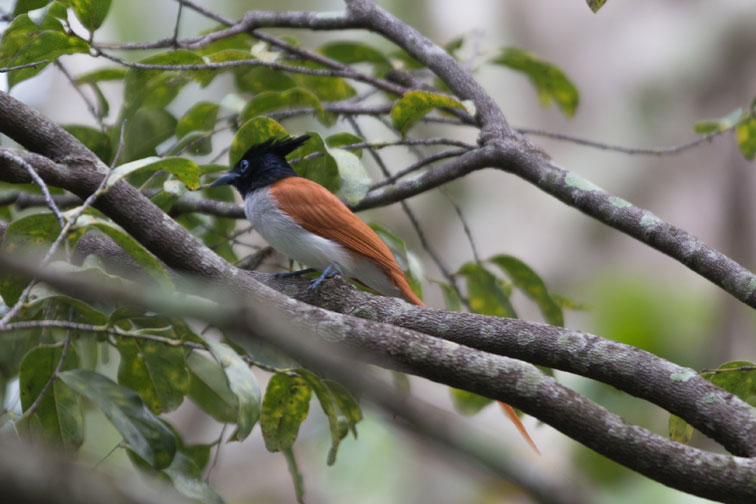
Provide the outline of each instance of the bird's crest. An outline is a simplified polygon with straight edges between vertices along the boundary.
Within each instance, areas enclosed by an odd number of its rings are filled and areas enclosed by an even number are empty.
[[[241,159],[249,159],[262,158],[269,153],[284,158],[289,154],[304,144],[311,137],[307,135],[303,135],[298,137],[292,137],[281,140],[274,137],[269,139],[262,143],[251,146]]]

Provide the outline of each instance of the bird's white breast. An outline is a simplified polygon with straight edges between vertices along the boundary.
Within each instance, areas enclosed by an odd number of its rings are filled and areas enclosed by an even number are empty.
[[[302,264],[321,271],[332,263],[346,278],[355,278],[379,292],[386,295],[401,297],[400,291],[388,278],[382,269],[372,261],[351,251],[337,242],[317,235],[303,228],[289,216],[280,210],[267,188],[261,188],[247,195],[244,204],[245,215],[259,234],[277,251]]]

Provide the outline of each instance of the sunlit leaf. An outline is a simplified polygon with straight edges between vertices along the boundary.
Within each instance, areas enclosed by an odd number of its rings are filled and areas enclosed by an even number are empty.
[[[235,166],[251,146],[265,142],[271,138],[276,138],[280,139],[287,138],[289,135],[285,128],[271,118],[261,117],[255,117],[244,123],[234,136],[231,145],[229,155],[230,165]]]
[[[88,30],[93,31],[100,27],[108,13],[111,4],[111,0],[69,0],[70,4],[79,20]]]
[[[531,299],[537,303],[546,321],[551,325],[564,326],[564,317],[561,307],[554,300],[548,291],[544,282],[529,266],[517,258],[507,255],[498,255],[491,258],[490,261],[500,267],[510,278],[515,286]]]
[[[590,9],[595,13],[606,3],[606,0],[586,0],[586,2]]]
[[[40,26],[31,20],[27,14],[22,14],[14,19],[12,23],[4,30],[0,44],[0,67],[9,67],[44,61],[47,62],[36,66],[8,72],[7,76],[9,89],[18,83],[32,77],[38,73],[48,64],[65,54],[85,53],[89,51],[89,46],[85,41],[77,37],[66,34],[61,23],[52,16],[46,16]]]
[[[670,414],[668,427],[669,429],[669,437],[673,440],[684,444],[688,444],[692,437],[694,432],[694,428],[684,420],[676,415]]]
[[[740,121],[736,129],[736,138],[742,153],[746,159],[753,160],[756,155],[756,117],[751,116]]]
[[[748,370],[742,371],[736,369],[743,367],[752,368],[756,367],[755,363],[747,361],[732,361],[720,365],[718,369],[728,369],[729,371],[711,374],[706,374],[703,376],[716,385],[735,395],[752,406],[756,406],[756,371]]]
[[[170,465],[176,452],[176,440],[172,431],[147,409],[137,393],[112,381],[108,378],[93,371],[82,369],[73,369],[60,374],[60,379],[75,391],[97,404],[121,434],[132,450],[156,469],[161,469]]]
[[[569,117],[573,116],[579,101],[579,94],[576,88],[560,68],[550,63],[539,59],[534,55],[521,49],[513,47],[502,48],[500,54],[490,61],[496,64],[503,65],[523,73],[527,76],[535,88],[540,102],[544,106],[549,105],[553,98],[562,112]]]
[[[72,390],[59,380],[54,380],[27,423],[31,436],[39,435],[46,441],[61,445],[67,451],[76,451],[84,441],[84,415],[80,400]],[[21,361],[19,387],[22,410],[27,411],[37,399],[42,390],[48,382],[59,363],[62,353],[62,347],[37,347],[28,352]],[[79,368],[79,360],[74,349],[69,347],[61,370]]]
[[[259,93],[251,99],[243,109],[240,117],[242,121],[246,121],[256,116],[266,114],[277,110],[304,107],[312,107],[318,112],[322,111],[322,104],[315,94],[303,88],[297,87],[281,91],[266,91]]]
[[[725,116],[718,119],[698,121],[693,126],[693,131],[700,134],[710,134],[719,131],[723,131],[731,129],[735,127],[743,117],[744,113],[742,108],[737,108]]]
[[[394,103],[390,113],[394,127],[403,134],[416,123],[432,110],[436,108],[460,108],[464,109],[464,105],[460,101],[455,98],[445,95],[428,91],[417,90],[413,90],[406,93]]]
[[[311,392],[310,388],[305,380],[299,376],[282,373],[277,373],[272,376],[268,384],[263,402],[260,423],[266,447],[271,452],[288,450],[292,447],[297,435],[301,424],[308,415]]]
[[[110,172],[106,185],[107,189],[113,186],[122,179],[138,172],[149,172],[162,171],[170,173],[186,185],[191,190],[195,190],[199,188],[200,184],[200,173],[199,168],[196,163],[186,158],[170,157],[162,158],[153,156],[126,163],[118,166]]]

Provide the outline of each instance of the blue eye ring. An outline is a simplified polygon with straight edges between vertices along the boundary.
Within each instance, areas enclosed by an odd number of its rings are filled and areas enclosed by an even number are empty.
[[[243,173],[246,172],[249,167],[249,161],[245,159],[242,159],[240,163],[241,172]]]

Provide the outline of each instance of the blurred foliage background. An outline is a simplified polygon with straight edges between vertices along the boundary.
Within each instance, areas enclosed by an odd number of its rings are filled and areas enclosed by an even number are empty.
[[[756,70],[756,3],[748,0],[665,2],[651,0],[611,1],[595,16],[581,0],[496,1],[390,0],[378,3],[442,45],[460,36],[465,37],[464,56],[477,68],[479,81],[497,100],[512,125],[563,133],[619,145],[647,147],[679,144],[693,137],[691,125],[700,119],[722,116],[753,99]],[[750,309],[671,259],[568,208],[519,179],[492,170],[479,172],[449,184],[446,188],[463,209],[482,258],[504,253],[522,258],[544,278],[551,289],[590,306],[588,311],[567,312],[566,325],[643,348],[676,363],[696,369],[715,367],[728,360],[753,360],[755,316]],[[753,164],[743,159],[732,136],[725,136],[674,157],[631,156],[540,138],[533,138],[560,164],[616,194],[689,231],[753,271],[754,251]],[[426,502],[479,504],[529,501],[514,489],[486,479],[446,456],[431,451],[392,426],[392,420],[369,410],[359,428],[359,440],[345,439],[334,467],[324,464],[329,442],[328,424],[321,411],[313,407],[295,446],[311,502],[399,503]],[[546,470],[585,479],[609,503],[651,502],[690,503],[705,501],[663,487],[602,458],[529,417],[525,421],[544,456],[534,455],[497,409],[491,407],[469,421],[511,444],[511,451]],[[267,452],[259,435],[240,443],[224,445],[209,479],[229,502],[288,502],[294,499],[284,458]],[[532,87],[522,75],[483,63],[503,46],[516,46],[532,52],[562,68],[580,90],[581,101],[573,118],[566,118],[555,106],[541,108]],[[100,40],[122,41],[153,40],[166,36],[172,27],[177,5],[172,1],[116,0],[98,36]],[[444,196],[435,190],[410,200],[429,238],[454,270],[472,258],[462,227]],[[60,123],[87,121],[82,102],[61,75],[50,67],[38,77],[14,87],[13,95]],[[633,422],[666,436],[668,414],[604,385],[557,372],[559,380]],[[385,224],[420,257],[427,277],[439,277],[398,205],[361,214],[365,220]],[[208,443],[218,437],[220,426],[188,402],[167,417],[189,441]],[[341,2],[323,0],[300,2],[286,0],[246,2],[215,0],[211,7],[229,17],[238,19],[246,9],[340,10]],[[84,451],[96,461],[121,439],[112,426],[90,410]],[[196,84],[188,85],[168,108],[178,116],[203,96],[221,96],[227,92],[221,79],[202,92]],[[333,39],[362,40],[386,46],[379,38],[361,32],[317,33],[302,31],[295,35],[308,47]],[[447,388],[412,378],[412,392],[451,409]],[[448,130],[443,125],[419,125],[424,136],[450,135],[474,144],[474,131]],[[186,37],[210,26],[207,21],[186,11],[180,33]],[[74,75],[101,63],[83,55],[63,59]],[[107,470],[115,472],[130,464],[122,450],[108,458]],[[384,155],[399,168],[413,160],[399,148]],[[426,303],[443,307],[440,291],[426,284]],[[289,131],[305,131],[314,127],[312,118],[288,123]],[[121,100],[121,89],[103,83],[103,90],[115,105]],[[380,125],[366,125],[365,134],[373,141],[384,135]],[[521,311],[520,317],[540,320],[537,309]],[[12,0],[0,0],[0,10],[11,11]],[[713,448],[700,435],[691,444]],[[215,142],[230,143],[230,134],[222,133]]]

